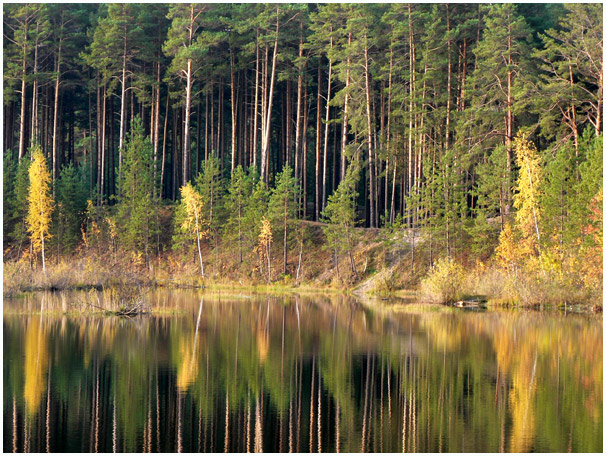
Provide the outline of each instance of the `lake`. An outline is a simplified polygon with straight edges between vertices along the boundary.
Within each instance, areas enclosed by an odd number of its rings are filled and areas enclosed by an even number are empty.
[[[4,352],[3,427],[5,452],[224,452],[401,452],[601,452],[603,448],[602,315],[513,310],[477,311],[382,302],[369,304],[341,295],[210,295],[195,291],[158,290],[147,295],[153,314],[134,318],[85,316],[71,309],[104,297],[96,292],[34,293],[21,298],[4,300],[3,333]]]

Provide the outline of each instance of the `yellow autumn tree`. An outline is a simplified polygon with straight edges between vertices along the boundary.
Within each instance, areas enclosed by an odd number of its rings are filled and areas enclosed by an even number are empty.
[[[34,253],[42,252],[42,264],[44,273],[46,276],[45,261],[45,242],[51,237],[49,232],[51,221],[51,217],[54,207],[54,202],[51,193],[51,178],[40,146],[36,146],[33,151],[32,155],[33,159],[29,171],[29,178],[30,182],[27,200],[28,204],[28,213],[26,219],[27,227],[31,240]]]
[[[202,238],[206,236],[208,231],[204,228],[206,224],[203,218],[203,201],[202,196],[189,182],[181,188],[181,203],[177,213],[180,228],[182,233],[194,238],[197,248],[202,277],[204,277],[204,269],[200,243]]]
[[[517,210],[515,221],[515,229],[520,233],[520,243],[524,244],[522,247],[541,255],[541,243],[539,226],[540,218],[539,203],[543,176],[540,164],[540,158],[534,143],[528,140],[525,134],[519,132],[514,141],[514,147],[516,154],[516,163],[519,169],[519,175],[516,186],[516,193],[514,197],[514,206]]]
[[[261,223],[261,230],[258,239],[258,244],[256,249],[261,257],[266,257],[267,261],[267,270],[268,268],[267,279],[269,284],[271,280],[271,263],[270,259],[271,245],[273,238],[270,221],[265,217],[263,217]]]
[[[506,223],[499,237],[499,243],[495,251],[498,264],[505,269],[511,274],[515,276],[517,275],[518,263],[521,258],[520,248],[511,225],[510,223]]]

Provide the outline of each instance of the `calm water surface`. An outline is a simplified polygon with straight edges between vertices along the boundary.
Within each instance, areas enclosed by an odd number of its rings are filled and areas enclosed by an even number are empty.
[[[471,312],[459,310],[444,312],[398,309],[388,305],[370,308],[347,297],[204,296],[197,292],[158,291],[148,297],[156,312],[149,316],[135,318],[66,316],[47,310],[68,309],[70,304],[97,298],[90,293],[38,294],[4,302],[4,337],[4,451],[131,452],[159,451],[170,452],[322,451],[327,452],[440,452],[601,452],[603,447],[602,347],[603,337],[601,316],[529,312]]]

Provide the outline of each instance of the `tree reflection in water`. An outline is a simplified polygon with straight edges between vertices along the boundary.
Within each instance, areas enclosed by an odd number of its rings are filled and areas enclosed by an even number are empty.
[[[392,311],[389,306],[369,307],[343,296],[233,298],[158,290],[151,298],[155,304],[153,317],[127,318],[54,314],[68,302],[88,299],[86,294],[36,294],[4,304],[4,451],[247,452],[251,451],[314,452],[402,451],[431,452],[565,451],[600,452],[602,448],[602,320],[593,316],[530,312],[422,312]],[[34,315],[13,312],[19,308],[40,309],[44,299],[45,311]]]

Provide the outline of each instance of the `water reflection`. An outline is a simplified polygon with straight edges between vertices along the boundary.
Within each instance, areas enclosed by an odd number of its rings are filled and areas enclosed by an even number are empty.
[[[149,297],[154,306],[153,316],[130,319],[59,314],[52,311],[95,297],[87,294],[37,295],[5,303],[4,328],[4,451],[139,452],[238,452],[261,451],[300,452],[380,452],[567,451],[600,452],[602,448],[602,319],[589,316],[526,312],[446,313],[420,313],[392,312],[389,307],[369,309],[345,297],[203,297],[197,293],[159,291]],[[44,312],[21,314],[10,312],[19,309],[40,310]]]

